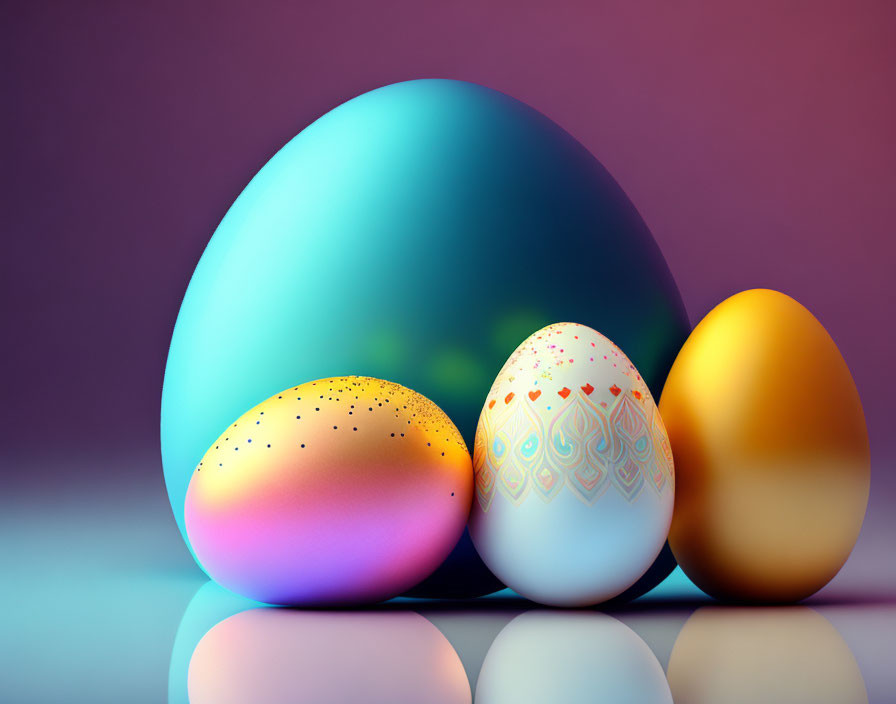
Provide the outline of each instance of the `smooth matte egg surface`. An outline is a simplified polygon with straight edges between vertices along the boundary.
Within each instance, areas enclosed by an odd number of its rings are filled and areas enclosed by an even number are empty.
[[[251,409],[229,425],[199,462],[188,490],[185,507],[187,530],[199,560],[211,577],[234,592],[259,601],[276,604],[335,604],[379,601],[397,595],[424,579],[447,557],[463,531],[472,498],[471,458],[460,434],[442,410],[420,394],[392,382],[362,377],[341,377],[315,381],[287,389]]]
[[[627,356],[607,338],[585,325],[561,323],[545,327],[525,340],[507,362],[496,379],[483,408],[474,444],[476,495],[469,525],[474,544],[488,567],[511,588],[530,599],[550,605],[583,606],[613,598],[636,582],[652,564],[666,540],[674,499],[674,466],[665,429],[648,387]]]
[[[445,410],[471,446],[481,404],[497,371],[525,335],[556,320],[578,320],[606,333],[626,350],[656,394],[690,327],[678,291],[651,233],[623,191],[592,154],[554,122],[532,108],[500,92],[462,81],[420,80],[395,84],[366,93],[330,111],[291,140],[263,167],[234,202],[206,247],[186,291],[171,341],[162,395],[161,445],[166,485],[177,522],[183,530],[184,496],[194,468],[222,428],[263,399],[301,381],[352,374],[389,379],[421,393]],[[429,580],[429,595],[466,597],[500,587],[482,566],[467,539],[437,579]]]

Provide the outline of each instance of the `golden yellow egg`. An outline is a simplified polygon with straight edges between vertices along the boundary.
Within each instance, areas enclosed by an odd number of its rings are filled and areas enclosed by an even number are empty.
[[[858,392],[846,364],[828,333],[805,307],[782,293],[757,288],[733,296],[714,308],[692,332],[670,371],[659,406],[671,443],[676,469],[676,494],[669,544],[683,571],[703,590],[716,598],[762,602],[788,602],[803,599],[824,586],[843,566],[859,535],[868,499],[870,470],[867,431]]]

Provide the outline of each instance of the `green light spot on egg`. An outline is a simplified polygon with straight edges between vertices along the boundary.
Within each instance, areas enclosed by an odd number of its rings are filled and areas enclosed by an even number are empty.
[[[478,393],[486,394],[492,380],[491,375],[482,362],[481,357],[469,349],[458,347],[441,348],[433,357],[428,368],[428,375],[433,386],[442,395],[449,398],[456,398]]]

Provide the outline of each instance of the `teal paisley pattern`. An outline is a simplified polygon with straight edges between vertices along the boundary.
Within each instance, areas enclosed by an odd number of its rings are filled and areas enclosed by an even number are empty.
[[[565,486],[586,504],[592,504],[611,487],[633,503],[648,486],[659,494],[672,489],[674,481],[673,461],[665,428],[652,400],[631,391],[617,395],[608,409],[594,402],[584,390],[568,394],[546,421],[534,407],[530,396],[508,398],[504,403],[487,405],[483,410],[474,443],[474,463],[476,495],[482,510],[487,511],[498,492],[517,506],[532,492],[545,502],[551,501]]]

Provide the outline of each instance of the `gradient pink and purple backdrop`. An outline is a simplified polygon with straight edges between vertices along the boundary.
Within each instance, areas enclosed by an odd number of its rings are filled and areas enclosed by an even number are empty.
[[[164,492],[158,460],[158,419],[161,379],[172,326],[192,269],[215,227],[247,181],[281,145],[326,111],[365,90],[420,76],[471,80],[506,92],[543,111],[586,145],[621,183],[651,228],[680,287],[693,324],[724,297],[748,287],[770,287],[789,293],[810,308],[829,330],[854,373],[866,410],[873,456],[871,508],[858,554],[878,589],[893,583],[895,567],[877,568],[892,553],[887,543],[894,530],[896,434],[891,431],[896,384],[896,333],[891,325],[896,299],[896,127],[896,4],[868,1],[779,3],[408,2],[244,3],[6,3],[3,12],[5,110],[3,295],[4,351],[2,447],[12,488],[56,485],[102,494],[140,472],[152,492]]]

